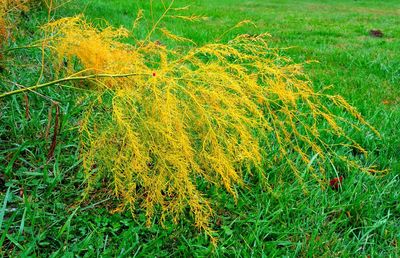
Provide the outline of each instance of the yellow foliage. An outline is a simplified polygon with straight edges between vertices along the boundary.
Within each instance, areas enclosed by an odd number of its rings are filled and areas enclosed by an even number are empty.
[[[28,4],[31,0],[0,0],[0,11],[2,15],[15,11],[20,10],[25,11],[29,11]]]
[[[11,15],[22,11],[27,12],[29,9],[29,4],[34,0],[0,0],[0,48],[5,43],[10,36],[10,28],[11,28],[16,25],[14,25],[9,19]]]
[[[60,71],[70,75],[77,72],[73,65],[77,60],[84,69],[78,74],[133,74],[122,78],[98,78],[91,80],[99,96],[83,116],[81,127],[83,164],[88,184],[88,193],[94,193],[100,183],[104,181],[121,201],[120,209],[130,208],[133,213],[139,205],[145,210],[149,223],[156,212],[161,212],[161,221],[169,218],[176,222],[188,207],[197,227],[210,233],[211,203],[198,185],[199,179],[224,188],[237,199],[236,187],[244,184],[244,175],[259,174],[269,190],[267,169],[284,164],[281,174],[289,170],[302,183],[304,170],[322,183],[325,179],[325,170],[337,161],[344,162],[349,169],[369,170],[357,162],[335,152],[338,147],[353,148],[365,152],[363,148],[344,133],[346,127],[367,124],[356,111],[341,97],[314,92],[310,82],[302,71],[302,67],[281,56],[267,45],[267,34],[255,36],[241,35],[226,43],[216,43],[192,48],[185,53],[177,52],[155,42],[143,41],[135,45],[121,43],[119,39],[129,37],[129,32],[123,28],[111,28],[99,29],[88,23],[82,17],[66,18],[47,24],[45,28],[52,37],[49,42],[58,62],[57,66]],[[353,122],[334,114],[331,110],[336,107],[345,110]],[[66,60],[69,66],[65,71],[61,69]],[[328,138],[335,138],[335,144],[329,142]]]

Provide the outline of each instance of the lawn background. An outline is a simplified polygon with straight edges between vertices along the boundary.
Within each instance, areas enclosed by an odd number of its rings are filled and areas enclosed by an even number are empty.
[[[316,90],[332,84],[328,92],[342,95],[364,115],[382,134],[382,140],[374,140],[368,135],[357,134],[357,139],[369,148],[376,158],[373,162],[381,168],[389,168],[391,173],[382,179],[355,172],[345,179],[342,191],[322,191],[314,182],[307,182],[311,190],[307,197],[302,193],[301,186],[295,183],[276,185],[277,199],[250,182],[251,191],[242,190],[237,205],[227,193],[209,193],[219,204],[213,226],[218,232],[219,241],[217,247],[212,246],[206,236],[191,225],[190,219],[184,219],[177,225],[153,226],[146,229],[143,215],[132,220],[130,213],[110,214],[103,203],[92,200],[76,205],[84,187],[83,175],[79,167],[79,159],[77,123],[86,101],[79,99],[79,92],[72,90],[48,89],[43,92],[61,103],[63,126],[54,160],[51,164],[43,164],[49,143],[41,139],[46,123],[48,103],[32,95],[31,120],[24,119],[23,97],[15,96],[1,103],[0,146],[0,169],[5,186],[0,186],[1,195],[0,232],[0,254],[7,256],[96,256],[201,256],[205,255],[228,256],[249,256],[294,255],[339,256],[348,255],[399,256],[400,220],[399,196],[400,144],[400,4],[396,1],[237,1],[176,1],[176,6],[192,5],[186,13],[210,17],[198,23],[190,23],[174,19],[166,20],[161,24],[176,33],[190,38],[200,45],[210,42],[241,20],[251,19],[258,27],[246,26],[225,35],[224,42],[239,33],[251,33],[270,32],[270,47],[291,48],[280,51],[297,62],[316,61],[305,65],[305,70],[313,82]],[[53,18],[85,12],[87,18],[101,25],[106,18],[112,25],[131,27],[138,8],[144,8],[149,16],[149,1],[107,0],[88,1],[76,0],[57,10]],[[14,44],[23,45],[37,36],[36,25],[47,19],[44,11],[29,12],[29,19],[22,21],[19,36]],[[31,66],[24,67],[23,61],[8,69],[8,76],[25,85],[32,85],[37,77],[37,67]],[[161,41],[171,47],[189,48],[187,44],[179,44],[164,40],[156,33],[153,39]],[[370,29],[381,29],[385,35],[382,39],[369,36]],[[158,17],[162,11],[161,4],[153,5],[154,17]],[[16,59],[23,60],[29,55],[23,51],[13,54]],[[33,53],[29,60],[36,59],[39,53]],[[143,35],[147,32],[141,29],[137,34]],[[19,192],[24,188],[23,198]]]

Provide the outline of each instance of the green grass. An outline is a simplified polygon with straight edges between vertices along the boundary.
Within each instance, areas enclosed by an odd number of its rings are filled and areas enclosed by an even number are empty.
[[[345,178],[342,191],[322,190],[311,180],[306,181],[311,193],[305,196],[297,183],[276,185],[276,199],[256,184],[248,182],[252,191],[241,189],[239,202],[235,204],[229,193],[210,191],[209,195],[218,205],[213,228],[217,230],[219,239],[218,246],[214,248],[205,235],[192,226],[189,218],[184,219],[177,225],[166,224],[164,228],[156,224],[149,228],[145,227],[145,217],[140,215],[132,220],[130,213],[110,214],[105,203],[100,200],[88,200],[79,204],[85,184],[80,167],[78,125],[80,115],[86,104],[85,100],[77,102],[81,92],[59,87],[42,90],[44,94],[61,103],[62,123],[54,160],[45,162],[51,140],[45,138],[49,101],[29,93],[30,120],[25,118],[25,106],[23,96],[19,95],[0,100],[0,252],[2,256],[146,256],[280,256],[393,256],[399,256],[400,226],[400,132],[400,29],[399,25],[400,5],[396,0],[379,3],[372,1],[256,1],[222,0],[218,1],[191,1],[191,9],[185,12],[209,16],[208,20],[198,23],[168,20],[162,24],[177,33],[192,39],[199,45],[210,42],[241,20],[252,19],[258,28],[244,27],[231,32],[224,37],[225,42],[238,33],[268,32],[272,34],[270,45],[276,47],[294,47],[281,52],[297,61],[318,60],[319,63],[306,64],[305,69],[313,82],[316,90],[331,84],[330,93],[342,95],[364,115],[382,134],[382,140],[374,140],[368,135],[356,134],[357,139],[370,149],[375,164],[382,168],[388,168],[392,171],[386,177],[374,177],[366,174],[354,173]],[[133,0],[99,1],[76,0],[58,10],[55,17],[77,14],[83,10],[89,19],[103,18],[116,26],[124,25],[130,28],[138,7]],[[7,79],[26,85],[33,85],[38,77],[39,50],[22,50],[10,53],[9,57],[16,61],[8,62],[0,80],[0,92],[11,89]],[[34,26],[47,19],[44,11],[29,13],[30,18],[21,21],[14,46],[24,45],[39,35]],[[384,38],[369,37],[369,29],[382,29]],[[157,34],[153,37],[172,47],[178,47],[175,43],[162,40]],[[162,9],[157,4],[153,16],[158,16]],[[136,33],[142,36],[147,31],[141,30]],[[141,8],[148,9],[148,5],[141,4]],[[177,5],[186,5],[182,0]],[[23,187],[24,195],[19,194]]]

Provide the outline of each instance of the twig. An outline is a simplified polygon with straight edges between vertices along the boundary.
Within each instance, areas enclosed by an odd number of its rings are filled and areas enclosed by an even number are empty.
[[[27,90],[49,101],[52,103],[53,103],[57,102],[55,101],[49,97],[38,92],[33,90],[31,90],[28,88],[22,85],[7,79],[3,78],[2,78],[3,80],[8,82],[18,87],[19,88],[24,88],[29,89]]]
[[[57,143],[57,138],[59,131],[60,126],[59,117],[59,107],[58,103],[56,104],[52,104],[51,110],[54,105],[56,109],[56,113],[55,117],[52,141],[50,147],[47,158],[47,162],[48,161],[54,157],[54,153]]]
[[[36,86],[25,87],[20,89],[7,92],[0,94],[0,98],[1,98],[28,91],[32,91],[38,89],[46,87],[60,83],[70,81],[80,80],[84,80],[96,78],[119,78],[123,77],[140,76],[151,76],[153,75],[149,74],[127,73],[129,74],[97,74],[85,76],[68,77],[41,84],[35,85]]]
[[[18,50],[25,49],[37,48],[41,48],[41,46],[37,45],[26,45],[28,46],[23,46],[11,48],[8,48],[0,51],[1,53],[5,53]]]
[[[158,25],[163,19],[172,7],[174,3],[174,0],[172,0],[169,5],[167,9],[166,8],[163,14],[162,14],[155,24],[153,23],[152,29],[150,31],[147,35],[141,46],[143,46],[150,38],[153,33],[156,29]]]

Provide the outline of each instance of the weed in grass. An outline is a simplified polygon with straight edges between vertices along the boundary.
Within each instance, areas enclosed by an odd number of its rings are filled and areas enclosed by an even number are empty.
[[[324,187],[327,179],[326,173],[333,168],[333,173],[342,174],[354,169],[370,173],[381,172],[372,167],[365,167],[356,160],[346,156],[346,148],[364,155],[368,152],[347,135],[344,128],[349,127],[362,132],[364,125],[379,136],[378,132],[367,123],[356,110],[341,97],[313,91],[300,66],[281,56],[268,47],[265,34],[252,36],[247,34],[236,37],[227,44],[215,43],[193,48],[186,53],[181,53],[156,43],[149,41],[150,35],[171,7],[169,7],[155,24],[146,38],[131,46],[117,40],[130,36],[128,30],[109,27],[101,29],[96,28],[80,17],[64,18],[46,25],[47,34],[52,35],[50,42],[56,62],[54,66],[68,79],[77,76],[84,78],[95,77],[91,81],[98,92],[97,99],[84,115],[81,126],[83,163],[88,183],[88,193],[94,194],[102,188],[112,188],[115,196],[121,199],[121,204],[116,210],[130,209],[134,215],[138,205],[145,209],[149,226],[156,211],[161,210],[161,223],[170,217],[176,224],[188,206],[197,227],[204,230],[211,236],[210,219],[212,215],[211,205],[198,185],[200,180],[204,180],[210,184],[223,187],[237,199],[236,185],[244,186],[243,177],[248,173],[257,175],[270,191],[272,190],[266,169],[282,165],[291,171],[295,179],[303,183],[305,171]],[[181,41],[181,37],[172,35],[162,27],[161,32],[170,38]],[[334,145],[328,141],[331,137],[338,139]],[[337,109],[338,115],[326,103]],[[283,173],[278,173],[277,178],[283,178]],[[82,65],[83,71],[75,70]],[[247,22],[240,22],[235,28]],[[96,112],[101,107],[104,112]]]

